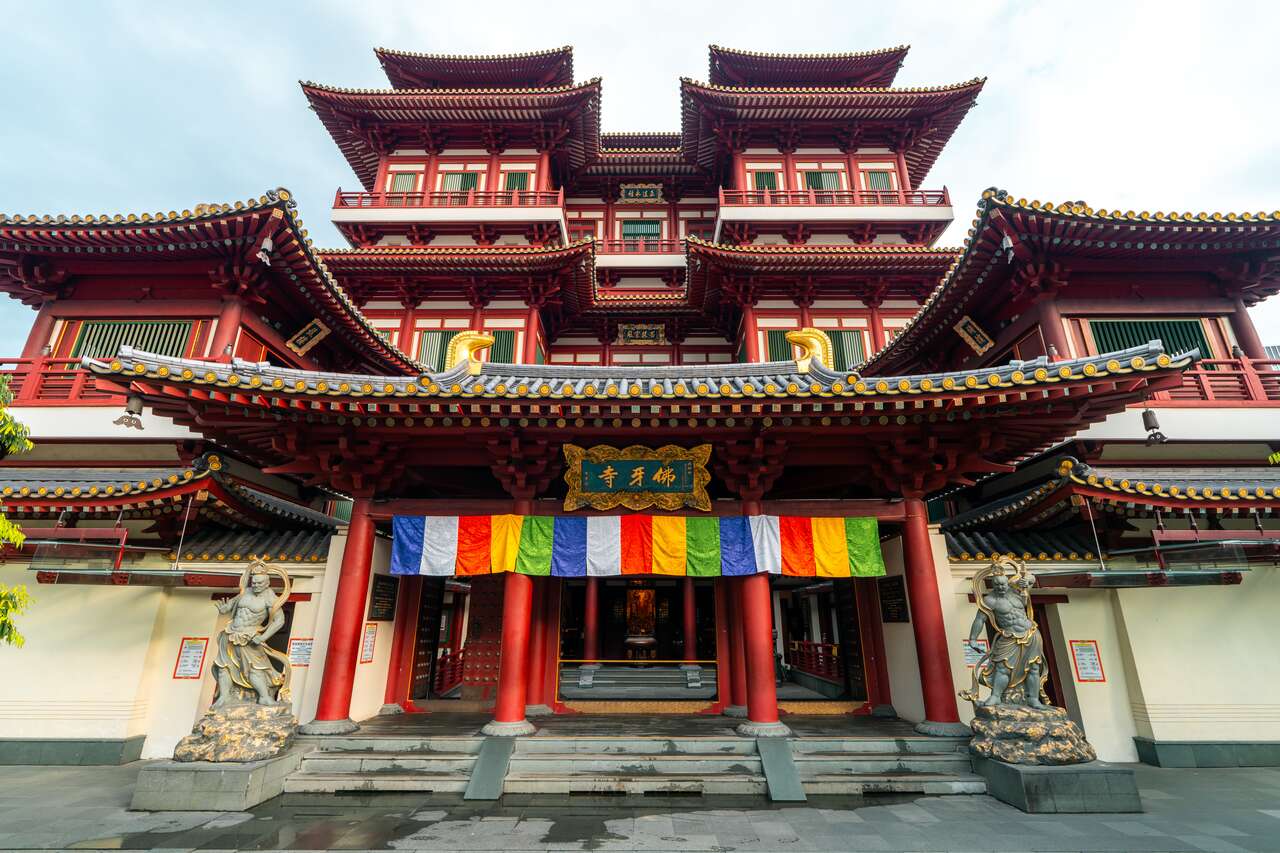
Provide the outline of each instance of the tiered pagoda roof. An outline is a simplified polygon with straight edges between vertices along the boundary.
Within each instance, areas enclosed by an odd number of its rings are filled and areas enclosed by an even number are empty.
[[[804,54],[765,53],[739,50],[710,45],[708,81],[717,86],[867,86],[886,87],[891,85],[909,50],[907,45],[865,52]]]
[[[1012,279],[1025,272],[1031,282],[1043,277],[1047,260],[1067,260],[1083,267],[1088,262],[1117,264],[1140,262],[1150,270],[1154,264],[1183,263],[1233,278],[1241,296],[1251,304],[1280,291],[1280,275],[1267,259],[1280,249],[1280,213],[1156,213],[1095,209],[1081,202],[1059,203],[1021,200],[994,188],[984,192],[962,253],[906,328],[864,367],[872,375],[920,368],[923,356],[942,354],[960,344],[953,330],[963,316],[979,317],[993,306],[1006,309],[1017,300],[1033,300],[1038,292],[1032,287],[1016,289]]]
[[[399,89],[497,88],[526,87],[561,87],[570,85],[573,80],[573,49],[569,46],[539,51],[502,55],[442,55],[376,48],[374,52],[393,87]]]

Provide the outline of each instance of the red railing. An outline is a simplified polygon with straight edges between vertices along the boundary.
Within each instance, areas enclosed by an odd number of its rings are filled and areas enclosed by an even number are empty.
[[[425,193],[421,192],[346,192],[338,189],[334,203],[334,209],[356,209],[365,208],[380,209],[405,207],[410,208],[462,208],[562,207],[564,203],[563,190],[549,191],[450,191]]]
[[[1242,358],[1232,359],[1202,360],[1183,372],[1181,386],[1153,393],[1150,401],[1155,404],[1214,403],[1280,403],[1280,360],[1257,360]]]
[[[939,190],[919,190],[909,191],[885,190],[857,190],[853,191],[835,190],[720,190],[720,205],[733,206],[950,206],[949,192],[945,189]]]
[[[457,651],[447,651],[436,660],[433,689],[437,696],[448,692],[462,682],[465,662],[465,648]]]
[[[97,390],[91,375],[79,367],[79,360],[46,357],[0,359],[0,374],[8,376],[10,389],[14,397],[14,405],[123,405],[124,396]]]
[[[684,244],[682,240],[640,239],[612,239],[597,241],[597,254],[684,254]]]
[[[840,681],[843,677],[843,662],[838,653],[838,646],[834,644],[805,641],[790,641],[787,651],[787,663],[796,670],[832,681]]]

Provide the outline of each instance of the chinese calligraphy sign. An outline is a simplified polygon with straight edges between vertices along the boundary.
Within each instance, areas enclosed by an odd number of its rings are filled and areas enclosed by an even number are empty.
[[[710,445],[701,445],[688,449],[670,445],[655,449],[641,446],[632,446],[620,449],[605,445],[588,448],[567,444],[564,449],[567,464],[565,478],[569,488],[565,503],[565,511],[587,506],[601,510],[621,506],[631,509],[657,508],[672,510],[687,506],[706,511],[711,508],[706,486],[710,479],[707,467],[710,455]]]

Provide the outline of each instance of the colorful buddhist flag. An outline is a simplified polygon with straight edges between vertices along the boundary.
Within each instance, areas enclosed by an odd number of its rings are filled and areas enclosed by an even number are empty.
[[[762,573],[831,578],[884,576],[877,519],[785,516],[662,516],[636,514],[620,516],[395,516],[391,574],[445,577],[510,572],[558,577],[603,577],[635,574],[702,577],[741,576]]]

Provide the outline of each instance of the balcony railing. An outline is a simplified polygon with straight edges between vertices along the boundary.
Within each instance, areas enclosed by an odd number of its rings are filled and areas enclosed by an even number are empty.
[[[563,207],[564,201],[563,190],[547,191],[525,190],[513,191],[481,191],[405,192],[349,192],[338,190],[335,197],[334,209],[441,208],[480,208]]]
[[[909,191],[887,190],[720,190],[720,205],[725,206],[797,207],[806,206],[876,206],[945,207],[951,204],[947,190],[919,190]]]
[[[433,690],[436,695],[441,695],[449,692],[462,682],[465,668],[465,648],[455,651],[447,651],[437,659],[434,674]]]
[[[79,359],[47,357],[0,359],[0,374],[8,376],[15,405],[122,405],[124,396],[97,390],[91,375],[79,368]]]
[[[838,646],[835,644],[806,641],[789,641],[786,658],[788,664],[795,669],[831,681],[840,681],[843,677],[843,661],[838,654]]]
[[[597,241],[597,253],[602,255],[631,254],[684,254],[684,241],[680,240],[642,239],[611,239]]]
[[[1151,394],[1151,403],[1167,405],[1265,403],[1280,403],[1280,360],[1257,360],[1241,358],[1232,359],[1202,360],[1183,372],[1181,386]]]

